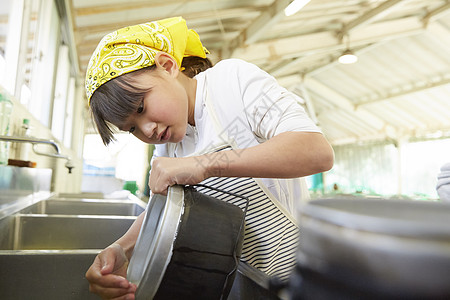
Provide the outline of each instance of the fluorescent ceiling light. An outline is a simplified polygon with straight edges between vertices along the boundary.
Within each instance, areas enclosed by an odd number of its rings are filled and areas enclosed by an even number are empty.
[[[343,52],[343,53],[338,59],[339,63],[344,64],[352,64],[358,61],[358,57],[354,54],[348,49]]]
[[[294,0],[286,7],[284,11],[286,16],[290,16],[294,14],[304,7],[306,4],[310,2],[310,0]]]

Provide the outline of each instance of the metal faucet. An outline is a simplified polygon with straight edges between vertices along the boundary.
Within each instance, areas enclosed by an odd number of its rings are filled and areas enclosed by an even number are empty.
[[[52,140],[41,139],[33,137],[15,136],[10,136],[0,135],[0,141],[13,142],[26,143],[30,143],[34,146],[32,148],[35,154],[56,158],[67,159],[65,166],[68,170],[68,173],[71,173],[73,168],[75,167],[70,157],[61,154],[60,148],[57,143]],[[57,153],[48,153],[42,152],[37,149],[38,144],[45,144],[53,146],[56,152]]]

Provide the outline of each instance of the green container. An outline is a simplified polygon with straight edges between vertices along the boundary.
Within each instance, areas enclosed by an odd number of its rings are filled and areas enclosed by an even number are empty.
[[[126,181],[123,187],[124,190],[128,190],[129,191],[133,194],[136,195],[137,190],[138,192],[138,187],[136,181]]]

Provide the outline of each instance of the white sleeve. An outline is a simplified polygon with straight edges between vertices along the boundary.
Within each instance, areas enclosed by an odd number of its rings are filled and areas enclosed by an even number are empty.
[[[309,117],[301,105],[302,99],[279,85],[273,77],[253,64],[242,62],[239,66],[238,74],[241,93],[245,112],[252,130],[255,135],[261,142],[283,132],[291,131],[314,132],[321,132],[320,130]]]
[[[158,157],[168,157],[167,146],[166,144],[156,144],[153,153],[152,157],[150,161],[150,165],[152,165],[155,158]]]

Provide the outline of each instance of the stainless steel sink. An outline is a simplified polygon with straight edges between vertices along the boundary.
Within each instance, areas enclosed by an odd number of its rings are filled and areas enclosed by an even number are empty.
[[[69,197],[51,198],[32,204],[27,207],[14,210],[17,212],[0,219],[0,300],[51,300],[55,299],[76,300],[94,300],[100,298],[89,292],[89,284],[85,278],[85,274],[99,251],[112,243],[126,231],[134,220],[145,208],[146,203],[133,199],[112,200],[100,199],[88,199],[73,195]],[[236,279],[229,297],[230,300],[241,299],[278,299],[267,291],[267,278],[261,276],[257,270],[240,265]]]
[[[136,218],[135,216],[88,216],[66,215],[22,214],[18,214],[7,217],[0,222],[0,229],[3,234],[0,243],[0,250],[32,250],[65,249],[102,249],[109,245],[126,232]]]
[[[29,213],[36,214],[57,214],[80,215],[111,215],[132,216],[136,216],[143,212],[145,208],[133,202],[126,202],[118,200],[81,199],[81,200],[51,199],[47,199],[39,202],[21,210],[20,213],[25,214]]]
[[[0,299],[74,299],[99,299],[96,295],[90,294],[85,274],[98,252],[112,243],[125,233],[139,214],[144,211],[146,204],[135,197],[124,199],[86,199],[75,195],[69,198],[55,197],[42,200],[25,207],[14,210],[15,212],[0,219]]]
[[[92,300],[100,298],[89,292],[89,286],[84,274],[92,263],[98,251],[94,250],[84,250],[40,251],[28,250],[26,251],[0,251],[0,291],[1,299],[6,300],[25,300],[29,299],[40,300],[58,299],[75,300]]]

